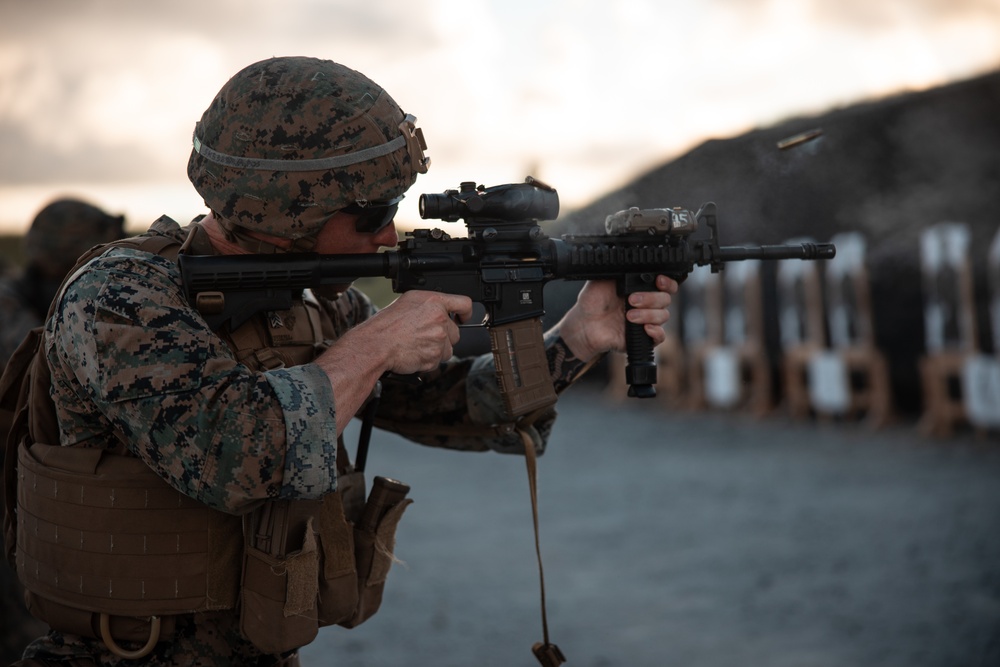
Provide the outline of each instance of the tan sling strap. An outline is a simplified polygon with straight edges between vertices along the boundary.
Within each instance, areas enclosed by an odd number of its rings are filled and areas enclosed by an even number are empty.
[[[375,426],[404,436],[441,435],[480,437],[496,437],[517,432],[523,442],[532,508],[535,543],[539,570],[543,635],[543,641],[533,645],[532,651],[543,667],[557,667],[567,660],[557,645],[550,643],[547,619],[544,574],[540,544],[537,487],[537,454],[533,438],[529,429],[554,403],[556,398],[554,393],[551,401],[522,416],[517,421],[491,425],[440,425],[400,424],[381,419],[374,420]],[[577,381],[601,359],[603,355],[599,355],[585,364],[563,391]]]
[[[516,430],[523,441],[531,502],[535,545],[539,572],[543,641],[533,644],[532,651],[543,667],[557,667],[567,660],[557,645],[550,643],[547,619],[544,572],[540,543],[537,486],[537,455],[534,440],[527,428],[551,406],[541,407],[517,422]]]
[[[566,658],[558,646],[550,642],[547,618],[544,573],[540,543],[537,486],[537,454],[532,436],[528,429],[552,404],[537,408],[517,421],[515,429],[521,437],[524,446],[525,456],[532,510],[535,545],[539,572],[543,641],[535,643],[532,648],[533,653],[543,667],[557,667],[566,662]],[[574,382],[584,375],[602,356],[597,357],[586,363],[574,379]]]

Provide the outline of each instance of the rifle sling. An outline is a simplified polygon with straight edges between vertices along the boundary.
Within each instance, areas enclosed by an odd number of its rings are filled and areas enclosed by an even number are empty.
[[[558,646],[550,643],[547,619],[544,573],[540,544],[537,489],[537,458],[534,441],[527,428],[543,410],[537,410],[518,423],[517,430],[524,444],[525,457],[532,511],[535,545],[539,571],[541,610],[543,635],[543,642],[537,642],[532,646],[532,651],[543,667],[557,667],[566,661],[564,656]]]
[[[550,643],[548,630],[543,563],[540,546],[537,488],[537,452],[529,428],[535,421],[551,408],[552,403],[536,409],[513,422],[491,425],[434,425],[406,424],[405,426],[379,419],[374,420],[375,426],[404,435],[458,435],[488,437],[509,434],[516,431],[523,441],[531,502],[536,553],[539,571],[543,642],[536,642],[531,650],[543,667],[557,667],[566,662],[566,658],[557,645]],[[584,365],[568,384],[560,389],[559,394],[573,384],[596,364],[604,355],[599,355]]]
[[[548,628],[543,564],[540,546],[537,488],[537,455],[533,439],[528,429],[550,406],[543,406],[520,418],[515,424],[515,428],[523,441],[531,502],[536,553],[539,571],[543,642],[536,642],[531,650],[543,667],[557,667],[566,662],[566,658],[558,646],[550,642]],[[577,381],[591,369],[605,355],[599,355],[587,362],[566,386],[561,388],[560,393]]]

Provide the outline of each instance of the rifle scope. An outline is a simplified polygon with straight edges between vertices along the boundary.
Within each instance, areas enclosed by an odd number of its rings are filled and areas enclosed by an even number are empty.
[[[543,185],[529,177],[528,182],[502,185],[487,188],[472,182],[462,182],[459,190],[448,190],[441,194],[422,194],[419,199],[419,213],[422,219],[439,219],[450,222],[464,219],[470,223],[487,221],[494,222],[523,222],[533,220],[553,220],[558,216],[559,208],[558,193],[553,189]]]

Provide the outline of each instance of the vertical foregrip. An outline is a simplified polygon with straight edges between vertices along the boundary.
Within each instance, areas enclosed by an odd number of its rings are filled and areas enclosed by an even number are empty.
[[[655,290],[655,275],[647,273],[629,273],[618,279],[618,292],[625,300],[625,335],[627,362],[625,371],[626,381],[629,385],[628,396],[648,399],[656,395],[655,384],[657,380],[657,369],[654,354],[654,344],[652,338],[646,333],[644,325],[631,322],[627,318],[627,314],[632,308],[628,301],[628,297],[635,292]]]
[[[669,275],[681,281],[694,263],[689,245],[670,245],[654,238],[604,239],[597,237],[579,237],[572,242],[554,244],[557,276],[569,279],[616,279],[618,294],[627,299],[630,294],[642,291],[656,291],[655,279],[658,274]],[[626,378],[629,385],[629,396],[644,398],[656,397],[655,386],[657,375],[653,340],[646,334],[644,326],[625,321],[625,338],[627,359]]]
[[[626,381],[629,385],[628,395],[632,397],[646,398],[655,397],[656,391],[654,386],[657,380],[657,371],[654,354],[654,344],[649,335],[645,332],[644,325],[631,322],[626,319],[625,326],[627,364],[625,372]],[[626,305],[626,312],[632,308]]]

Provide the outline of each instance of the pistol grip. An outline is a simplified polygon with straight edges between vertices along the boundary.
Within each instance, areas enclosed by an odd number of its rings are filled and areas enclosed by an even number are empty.
[[[557,398],[553,385],[544,346],[541,318],[537,317],[489,327],[491,342],[501,394],[509,417],[516,418],[555,403]]]

